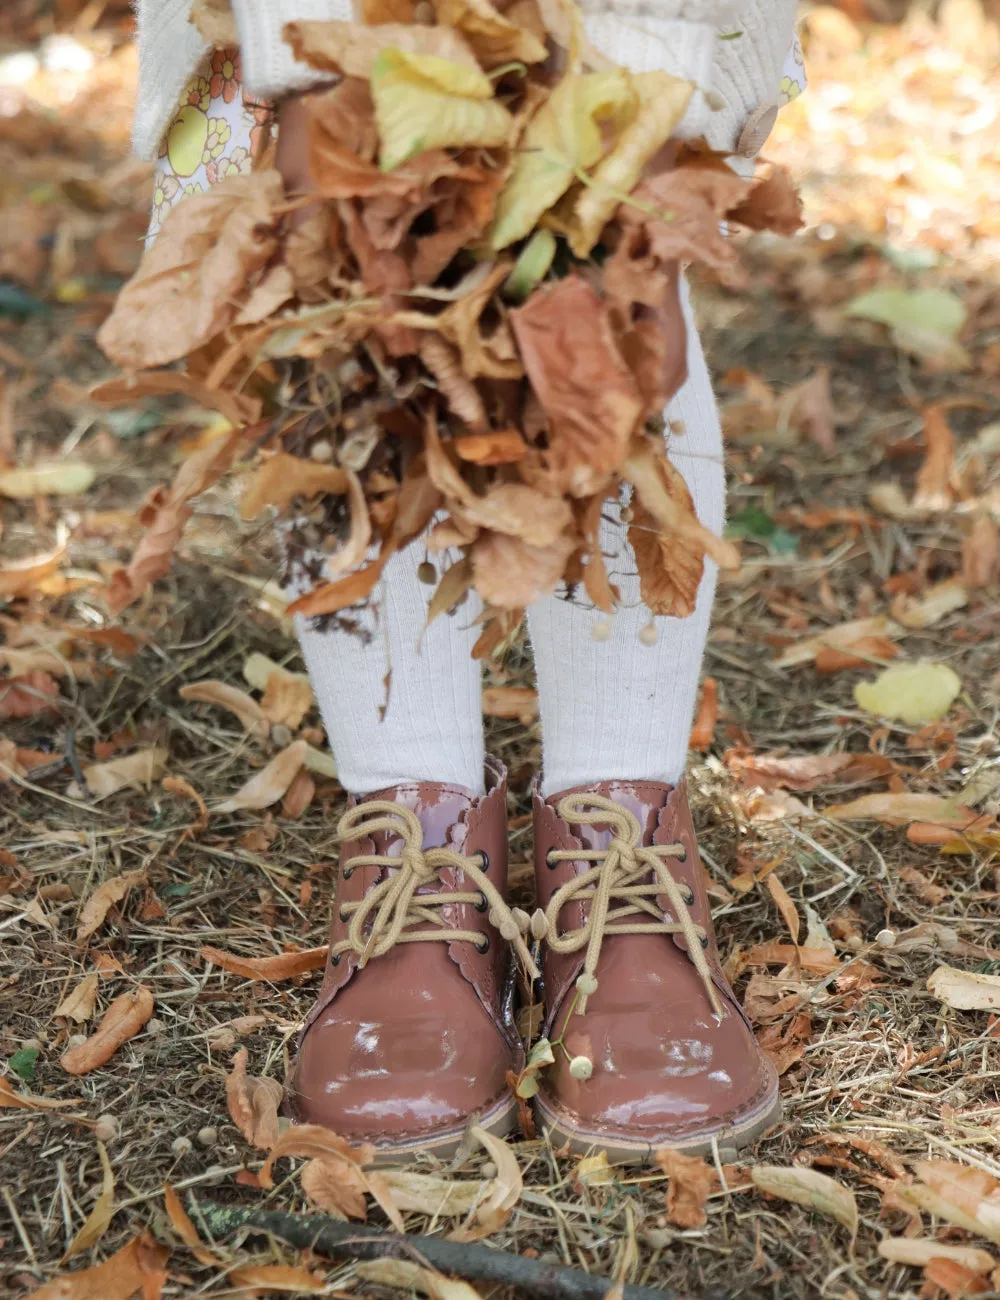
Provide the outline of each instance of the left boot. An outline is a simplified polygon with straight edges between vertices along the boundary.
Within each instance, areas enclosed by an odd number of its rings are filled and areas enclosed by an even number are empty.
[[[663,1146],[698,1155],[717,1145],[724,1155],[752,1142],[781,1116],[777,1077],[722,971],[684,785],[614,781],[534,800],[535,874],[539,906],[545,909],[549,928],[544,963],[546,1034],[556,1045],[556,1063],[543,1072],[536,1100],[539,1121],[557,1147],[567,1142],[574,1151],[604,1149],[613,1161],[641,1160]]]

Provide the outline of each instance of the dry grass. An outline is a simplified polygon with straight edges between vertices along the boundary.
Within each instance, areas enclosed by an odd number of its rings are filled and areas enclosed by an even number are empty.
[[[806,1010],[812,1025],[800,1059],[783,1076],[785,1118],[750,1155],[754,1162],[824,1167],[855,1192],[862,1220],[855,1247],[830,1219],[753,1193],[715,1193],[704,1229],[678,1229],[665,1215],[663,1173],[633,1170],[593,1187],[540,1139],[517,1146],[527,1190],[493,1244],[587,1270],[691,1294],[896,1297],[916,1294],[919,1273],[886,1263],[875,1251],[881,1236],[906,1224],[899,1211],[882,1212],[885,1170],[844,1138],[875,1139],[905,1163],[934,1156],[961,1161],[1000,1177],[1000,1045],[987,1013],[948,1011],[926,991],[926,977],[941,963],[1000,972],[994,945],[998,891],[996,855],[983,848],[959,857],[908,842],[902,829],[824,819],[821,808],[855,795],[832,784],[800,797],[819,812],[809,819],[761,820],[723,759],[739,743],[759,754],[863,752],[872,744],[907,767],[907,789],[951,794],[998,769],[997,586],[931,628],[906,633],[902,653],[950,663],[965,684],[944,738],[894,724],[883,731],[853,703],[852,685],[866,673],[776,668],[777,644],[888,605],[883,585],[890,575],[919,570],[925,583],[956,571],[967,521],[952,512],[905,524],[871,513],[862,524],[810,531],[792,522],[794,507],[866,506],[872,480],[898,478],[909,493],[920,458],[921,408],[960,397],[950,416],[961,456],[997,410],[997,319],[977,247],[958,242],[945,262],[915,279],[960,288],[977,313],[966,340],[976,363],[968,374],[928,373],[872,331],[824,332],[822,311],[881,267],[879,243],[921,244],[907,225],[866,236],[840,154],[832,175],[817,161],[805,177],[816,223],[826,202],[846,224],[833,240],[809,231],[792,250],[768,242],[751,250],[754,291],[738,299],[706,286],[701,297],[713,369],[750,368],[781,390],[828,365],[843,424],[830,459],[807,443],[758,438],[734,444],[732,515],[755,503],[799,540],[783,554],[751,541],[745,571],[722,586],[707,661],[724,706],[712,751],[693,760],[690,783],[723,944],[743,989],[760,968],[740,969],[739,952],[787,934],[763,883],[742,894],[730,882],[740,871],[772,862],[803,916],[806,903],[839,940],[840,978],[786,974],[800,1000],[778,1027]],[[204,500],[172,574],[122,620],[144,643],[132,657],[93,649],[94,681],[64,679],[58,714],[4,723],[2,735],[55,757],[21,785],[0,784],[0,875],[10,874],[0,913],[0,1057],[37,1046],[33,1093],[81,1103],[66,1113],[0,1110],[0,1253],[5,1294],[18,1295],[55,1273],[102,1182],[94,1124],[106,1115],[118,1211],[92,1258],[102,1258],[145,1226],[169,1240],[161,1193],[164,1182],[223,1198],[308,1210],[293,1176],[268,1195],[236,1179],[263,1163],[228,1120],[223,1083],[237,1042],[249,1047],[252,1073],[283,1079],[296,1027],[316,994],[318,975],[273,987],[207,968],[198,951],[206,943],[254,957],[325,942],[341,789],[328,780],[299,819],[261,813],[217,815],[197,838],[185,837],[195,805],[156,786],[92,803],[79,791],[80,769],[109,738],[169,749],[169,769],[211,802],[235,791],[287,737],[251,742],[228,714],[180,699],[179,686],[209,676],[243,687],[242,665],[255,650],[301,670],[291,631],[262,596],[278,567],[269,536],[242,526],[225,492]],[[85,304],[0,333],[9,384],[23,374],[15,411],[25,457],[74,445],[102,465],[97,484],[74,508],[70,571],[80,588],[38,602],[53,621],[103,626],[100,578],[130,544],[111,511],[132,511],[194,429],[188,412],[164,403],[156,430],[124,441],[112,436],[100,414],[51,401],[53,380],[82,384],[102,373]],[[121,964],[101,985],[97,1010],[141,980],[156,995],[155,1019],[101,1070],[70,1078],[57,1060],[72,1029],[52,1013],[100,955]],[[541,748],[537,727],[490,719],[490,742],[514,773],[512,815],[522,814]],[[11,555],[42,551],[57,539],[61,505],[4,504],[2,542]],[[148,876],[86,944],[74,940],[81,906],[103,880],[140,867]],[[168,1295],[232,1294],[224,1279],[178,1248]],[[864,77],[864,55],[850,52],[820,63],[814,95]],[[529,829],[521,825],[511,837],[516,900],[530,902]],[[520,641],[490,673],[502,684],[530,684],[530,657]],[[783,128],[777,147],[804,166],[802,116]],[[293,1251],[259,1244],[234,1247],[233,1258],[292,1262]],[[354,1289],[353,1265],[328,1269],[331,1288]],[[407,1215],[410,1232],[441,1231],[430,1215]],[[920,927],[908,942],[889,948],[875,936]],[[925,49],[926,25],[909,28],[910,52]]]

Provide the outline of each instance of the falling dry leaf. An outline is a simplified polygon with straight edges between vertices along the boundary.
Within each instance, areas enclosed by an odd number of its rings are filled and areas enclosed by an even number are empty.
[[[92,764],[84,768],[84,776],[88,790],[96,797],[105,798],[127,788],[148,788],[164,775],[169,754],[168,749],[152,748],[133,753],[104,763]]]
[[[714,677],[706,677],[702,684],[699,703],[689,742],[690,748],[703,752],[711,747],[714,737],[719,711],[718,684]]]
[[[776,667],[785,668],[813,662],[822,651],[828,649],[846,649],[864,638],[875,636],[892,636],[893,626],[886,616],[876,616],[844,623],[830,628],[824,632],[797,642],[785,648],[775,661]]]
[[[933,405],[927,408],[924,414],[924,437],[926,448],[926,455],[917,476],[913,505],[918,510],[937,511],[948,510],[953,498],[951,481],[954,470],[954,438],[943,409],[939,406]]]
[[[103,1172],[102,1189],[90,1214],[67,1248],[65,1258],[69,1259],[91,1247],[103,1237],[115,1213],[114,1200],[114,1177],[104,1144],[98,1141],[97,1146]]]
[[[329,947],[325,945],[317,948],[285,953],[271,957],[253,959],[225,952],[210,946],[203,946],[199,952],[203,959],[225,970],[251,980],[266,980],[274,983],[294,978],[317,969],[322,969],[326,962]]]
[[[902,593],[893,600],[891,608],[892,617],[900,624],[910,629],[921,629],[935,625],[948,615],[966,606],[969,601],[969,593],[964,583],[956,579],[949,579],[932,587],[919,599]]]
[[[58,1111],[82,1104],[80,1099],[61,1100],[35,1097],[29,1094],[17,1092],[7,1079],[0,1077],[0,1108],[42,1111]]]
[[[60,1064],[69,1074],[82,1075],[91,1072],[107,1062],[123,1044],[138,1034],[153,1015],[154,1003],[152,992],[143,984],[134,992],[122,994],[112,1002],[94,1034],[78,1046],[67,1048],[60,1058]]]
[[[226,813],[241,810],[262,810],[277,802],[283,797],[305,761],[307,746],[305,741],[297,740],[280,752],[233,796],[215,806],[212,811],[216,813]]]
[[[61,546],[55,551],[46,555],[35,555],[0,567],[0,597],[10,598],[28,595],[35,591],[44,580],[56,572],[66,555],[66,546]]]
[[[166,1264],[170,1255],[170,1248],[156,1244],[148,1233],[142,1233],[102,1263],[87,1269],[63,1275],[25,1296],[23,1300],[131,1300],[141,1291],[144,1296],[159,1297],[166,1280]]]
[[[754,1186],[759,1190],[776,1197],[809,1208],[834,1219],[848,1230],[853,1240],[856,1236],[858,1227],[858,1209],[853,1193],[834,1179],[816,1170],[803,1167],[784,1167],[760,1165],[752,1167],[750,1171]]]
[[[242,1047],[233,1058],[231,1072],[226,1079],[226,1092],[229,1114],[247,1142],[261,1150],[268,1151],[276,1144],[279,1136],[278,1111],[284,1092],[282,1085],[273,1079],[247,1076],[248,1051]]]
[[[267,738],[270,729],[268,720],[259,704],[245,692],[223,682],[214,680],[205,680],[183,686],[179,690],[180,697],[189,701],[217,705],[234,714],[246,730],[258,738]]]
[[[88,938],[102,925],[110,909],[116,904],[122,901],[134,886],[146,883],[147,875],[144,867],[112,878],[100,885],[88,899],[81,910],[76,937],[78,942]]]
[[[240,504],[241,517],[247,520],[256,518],[266,506],[270,506],[280,509],[286,506],[297,496],[310,497],[320,494],[342,495],[348,491],[348,474],[338,467],[295,457],[280,451],[267,457],[256,470],[242,497]]]
[[[972,971],[964,971],[948,966],[940,966],[928,977],[927,986],[931,994],[950,1007],[962,1010],[1000,1010],[1000,976],[983,974]]]
[[[99,981],[99,974],[91,973],[76,985],[57,1006],[53,1014],[56,1017],[62,1017],[78,1024],[84,1023],[91,1018],[94,1012]]]
[[[707,1223],[706,1203],[709,1196],[718,1184],[715,1170],[699,1157],[692,1157],[666,1147],[654,1153],[655,1161],[670,1179],[666,1195],[667,1217],[671,1223],[683,1228],[701,1228]]]

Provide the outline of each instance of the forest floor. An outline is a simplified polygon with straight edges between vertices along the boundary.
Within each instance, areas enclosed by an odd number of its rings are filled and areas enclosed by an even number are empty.
[[[805,193],[807,226],[795,240],[755,239],[746,248],[751,288],[742,294],[699,283],[698,304],[723,410],[731,478],[730,531],[743,539],[744,568],[722,582],[705,668],[711,677],[688,773],[726,967],[781,1075],[785,1116],[738,1165],[614,1170],[559,1154],[541,1137],[514,1142],[502,1160],[472,1144],[453,1163],[387,1182],[409,1233],[445,1235],[467,1220],[493,1247],[684,1295],[876,1297],[1000,1294],[1000,948],[996,941],[1000,880],[1000,542],[1000,81],[997,32],[972,0],[948,0],[935,23],[917,8],[902,26],[859,28],[837,10],[813,7],[804,26],[811,90],[783,112],[766,156],[791,166]],[[164,1190],[303,1213],[314,1208],[288,1162],[270,1191],[261,1186],[263,1158],[226,1109],[233,1054],[246,1047],[251,1076],[283,1081],[296,1031],[321,977],[293,960],[238,974],[203,956],[206,945],[254,962],[325,944],[340,791],[282,602],[269,533],[241,524],[228,487],[202,498],[172,573],[114,623],[102,592],[140,533],[139,505],[195,440],[213,434],[202,413],[172,398],[109,411],[87,397],[109,370],[92,337],[136,259],[151,192],[147,168],[128,159],[126,130],[136,70],[125,27],[100,3],[56,35],[22,3],[0,21],[0,1263],[0,1294],[19,1297],[60,1276],[63,1297],[127,1295],[144,1268],[147,1295],[390,1293],[391,1277],[259,1238],[197,1245]],[[514,901],[531,906],[526,790],[540,758],[529,654],[519,640],[488,666],[490,743],[512,770]],[[98,1070],[74,1076],[60,1059],[123,995],[153,994],[153,1017]],[[236,792],[296,735],[323,756],[268,808],[201,813]],[[886,720],[899,703],[853,692],[891,664],[919,665],[914,721]],[[5,498],[5,466],[60,462],[58,489]],[[237,688],[253,724],[179,691],[207,678]],[[846,310],[876,289],[890,325]],[[471,1206],[481,1190],[507,1207],[484,1227]],[[986,977],[934,976],[942,966]],[[368,1223],[388,1223],[369,1197]],[[104,1274],[72,1277],[111,1258]]]

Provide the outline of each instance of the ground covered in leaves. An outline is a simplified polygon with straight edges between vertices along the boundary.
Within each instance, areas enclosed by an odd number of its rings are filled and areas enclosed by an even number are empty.
[[[999,1009],[1000,791],[997,520],[1000,516],[1000,320],[994,275],[1000,253],[997,34],[973,0],[948,0],[935,24],[916,7],[903,26],[859,28],[839,10],[814,7],[805,19],[812,89],[783,115],[768,154],[794,168],[806,194],[808,227],[796,240],[757,239],[748,250],[753,288],[744,294],[699,284],[700,309],[724,412],[731,462],[730,530],[745,564],[720,590],[691,762],[692,789],[727,967],[782,1075],[786,1117],[738,1167],[677,1164],[622,1172],[561,1157],[537,1137],[494,1152],[471,1143],[451,1165],[371,1180],[343,1155],[304,1178],[298,1161],[264,1169],[269,1107],[284,1076],[296,1027],[316,991],[342,796],[279,594],[269,532],[243,524],[228,491],[203,499],[172,573],[115,623],[107,614],[106,584],[140,536],[143,495],[216,430],[198,410],[169,397],[113,412],[87,401],[88,386],[109,373],[92,339],[137,256],[149,196],[146,170],[127,159],[125,129],[135,70],[120,5],[60,5],[61,28],[22,1],[0,16],[0,629],[0,1288],[18,1297],[63,1274],[113,1261],[84,1294],[201,1294],[384,1290],[393,1279],[273,1244],[199,1245],[182,1209],[194,1197],[401,1220],[411,1233],[482,1235],[493,1246],[684,1294],[877,1296],[995,1294],[1000,1288]],[[519,640],[488,666],[491,741],[514,772],[513,878],[518,902],[531,903],[525,791],[540,758],[528,652]],[[394,1276],[408,1290],[427,1278]]]

